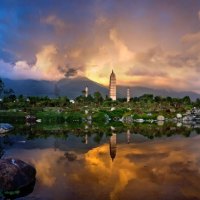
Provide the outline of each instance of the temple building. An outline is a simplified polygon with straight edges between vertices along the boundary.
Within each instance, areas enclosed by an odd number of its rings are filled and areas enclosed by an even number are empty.
[[[85,96],[87,99],[89,91],[89,90],[87,86],[85,88]]]
[[[110,156],[113,162],[114,158],[115,160],[117,148],[116,134],[114,133],[112,133],[112,136],[110,138]]]
[[[127,88],[127,102],[131,101],[130,100],[130,90],[131,89]]]
[[[113,69],[112,72],[110,76],[109,91],[109,97],[113,100],[115,101],[116,99],[116,77],[114,71],[113,73]]]
[[[129,144],[130,143],[130,139],[131,135],[129,128],[127,131],[127,143]]]

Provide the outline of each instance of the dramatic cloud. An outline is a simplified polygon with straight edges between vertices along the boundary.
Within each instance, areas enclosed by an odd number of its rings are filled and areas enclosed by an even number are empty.
[[[183,90],[189,90],[200,91],[198,87],[200,80],[197,75],[199,71],[200,61],[200,0],[168,0],[164,1],[156,0],[135,0],[131,1],[127,0],[122,1],[110,0],[106,1],[90,0],[86,2],[80,0],[68,1],[60,0],[56,3],[52,0],[47,0],[27,2],[26,0],[7,2],[9,1],[2,0],[0,10],[0,76],[18,79],[29,78],[51,80],[57,80],[65,77],[78,76],[85,76],[104,85],[108,85],[108,76],[113,68],[117,75],[117,80],[119,84],[130,85],[137,85],[153,87],[162,87]]]
[[[67,72],[65,74],[66,77],[73,77],[77,75],[77,70],[73,69],[74,68],[69,68]]]
[[[61,199],[88,199],[105,199],[116,200],[120,198],[124,200],[137,199],[167,199],[182,199],[193,199],[200,196],[200,192],[197,186],[200,180],[199,165],[200,161],[200,157],[199,153],[200,149],[200,136],[185,138],[180,136],[175,141],[174,138],[150,142],[144,142],[128,144],[121,143],[117,144],[115,161],[111,160],[108,144],[103,144],[88,150],[86,148],[81,151],[73,152],[76,158],[73,162],[66,158],[66,146],[60,144],[57,149],[49,148],[45,145],[46,148],[36,149],[19,149],[21,159],[33,164],[37,171],[37,179],[39,186],[36,192],[40,194],[40,199],[50,199],[55,197]],[[16,151],[10,151],[9,156],[16,157]],[[133,140],[137,139],[136,135],[131,135]],[[103,187],[103,192],[98,189]]]
[[[200,18],[200,12],[199,10],[198,14],[199,20]]]
[[[64,32],[67,28],[67,26],[64,21],[63,21],[56,16],[55,15],[51,15],[41,20],[41,22],[45,23],[46,24],[54,27],[57,32]]]

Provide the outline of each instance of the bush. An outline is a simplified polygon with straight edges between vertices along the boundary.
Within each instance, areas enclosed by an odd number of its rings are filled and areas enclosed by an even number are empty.
[[[66,115],[65,116],[66,121],[69,122],[82,122],[83,116],[80,112],[75,112],[73,113],[69,113]]]
[[[50,111],[46,112],[38,112],[36,115],[37,118],[42,119],[42,121],[49,122],[53,122],[51,121],[58,122],[63,122],[64,120],[64,118],[63,113],[53,112],[54,111]]]
[[[106,113],[102,112],[98,112],[94,114],[93,117],[93,121],[96,122],[100,122],[105,123],[106,121],[106,116],[105,118]]]

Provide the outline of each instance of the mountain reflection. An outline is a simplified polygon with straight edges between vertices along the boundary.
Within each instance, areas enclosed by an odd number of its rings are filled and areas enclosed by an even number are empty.
[[[178,137],[148,141],[147,142],[125,144],[117,143],[118,135],[113,133],[109,139],[110,142],[88,150],[82,151],[75,149],[69,152],[62,151],[56,148],[56,152],[53,147],[51,148],[22,150],[14,151],[10,151],[8,154],[17,156],[22,159],[33,163],[37,170],[37,185],[34,191],[29,197],[37,197],[43,199],[95,199],[107,199],[114,200],[121,199],[125,200],[134,199],[198,199],[200,196],[200,188],[199,184],[200,180],[199,166],[200,162],[200,136],[188,138]],[[130,131],[125,134],[129,143],[130,139]]]

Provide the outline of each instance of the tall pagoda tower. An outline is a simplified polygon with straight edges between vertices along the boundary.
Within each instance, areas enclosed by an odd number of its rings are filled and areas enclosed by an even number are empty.
[[[85,88],[85,96],[87,99],[89,92],[89,90],[87,86]]]
[[[112,100],[116,100],[116,76],[114,72],[113,73],[113,69],[112,72],[110,76],[109,91],[109,96]]]
[[[127,102],[130,102],[130,90],[131,89],[127,88]]]

